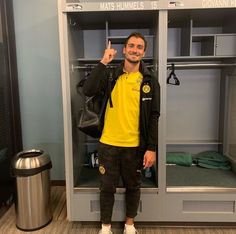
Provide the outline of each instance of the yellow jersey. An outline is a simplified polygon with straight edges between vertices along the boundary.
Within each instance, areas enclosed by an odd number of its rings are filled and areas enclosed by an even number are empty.
[[[138,71],[139,72],[129,73],[125,72],[118,78],[114,87],[111,94],[113,106],[111,108],[109,102],[107,103],[104,120],[104,126],[100,142],[111,145],[116,146],[131,147],[135,147],[139,146],[139,126],[140,104],[140,88],[143,78],[142,74]]]

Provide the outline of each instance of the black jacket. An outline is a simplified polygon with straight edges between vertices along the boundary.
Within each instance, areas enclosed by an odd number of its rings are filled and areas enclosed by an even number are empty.
[[[140,149],[143,153],[147,150],[156,151],[158,140],[158,119],[160,115],[160,87],[156,78],[152,75],[143,62],[141,62],[139,69],[143,76],[143,80],[141,84],[140,91]],[[83,91],[86,96],[92,96],[100,92],[105,93],[107,100],[110,96],[111,91],[114,86],[116,81],[123,73],[123,63],[114,70],[107,69],[105,65],[100,62],[92,71],[90,75],[86,81],[84,85]],[[111,83],[111,87],[109,88],[108,78],[112,79]]]

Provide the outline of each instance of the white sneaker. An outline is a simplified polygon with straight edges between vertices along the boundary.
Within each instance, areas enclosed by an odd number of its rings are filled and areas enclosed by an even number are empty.
[[[103,226],[102,224],[102,229],[100,230],[98,234],[112,234],[111,227],[112,226]]]
[[[113,234],[111,230],[105,230],[101,229],[98,234]]]
[[[135,229],[134,225],[126,225],[125,223],[125,226],[123,234],[136,234],[139,232]]]

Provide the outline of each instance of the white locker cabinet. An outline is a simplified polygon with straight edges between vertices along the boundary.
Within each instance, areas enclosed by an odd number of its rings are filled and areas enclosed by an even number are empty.
[[[232,86],[235,76],[235,54],[233,49],[234,45],[232,38],[236,31],[232,25],[231,21],[235,16],[235,9],[199,9],[191,10],[174,10],[168,12],[168,42],[167,63],[176,63],[176,74],[180,80],[180,86],[165,85],[162,90],[162,97],[166,106],[165,132],[166,140],[165,154],[182,152],[191,154],[193,158],[199,153],[210,151],[216,151],[227,156],[234,169],[235,161],[235,152],[229,151],[229,144],[236,144],[228,141],[233,131],[232,122],[235,117],[235,111],[228,109],[233,100],[232,93]],[[192,166],[166,165],[166,192],[164,197],[165,203],[164,212],[165,210],[164,220],[169,221],[202,222],[235,222],[235,170],[209,169],[199,167],[193,162]],[[220,47],[218,51],[217,41],[222,37]],[[228,43],[226,39],[230,36]]]
[[[148,42],[148,48],[144,60],[157,75],[161,88],[161,115],[159,121],[158,157],[152,178],[144,178],[142,183],[140,204],[136,220],[148,222],[214,222],[231,223],[236,221],[235,207],[236,191],[236,111],[235,107],[236,99],[236,61],[235,44],[236,30],[232,21],[236,16],[236,2],[227,1],[221,6],[211,1],[168,1],[164,0],[154,1],[121,1],[117,2],[105,1],[80,1],[58,0],[62,89],[63,93],[65,160],[67,199],[67,211],[68,219],[72,221],[99,221],[99,181],[97,169],[88,166],[88,159],[91,153],[96,151],[98,140],[88,137],[78,130],[76,121],[84,99],[82,93],[77,93],[76,86],[80,80],[84,78],[101,58],[109,39],[113,47],[118,50],[118,54],[112,65],[119,64],[122,60],[122,49],[125,38],[133,31],[138,31],[144,34]],[[186,166],[181,166],[175,163],[167,163],[167,154],[183,152],[189,154],[194,158],[197,154],[206,151],[213,151],[225,155],[232,165],[232,170],[212,169],[202,168],[193,164]],[[113,215],[113,221],[123,221],[125,213],[124,199],[124,188],[120,182],[117,192]],[[167,84],[167,78],[173,67],[181,85]]]
[[[216,56],[236,56],[236,35],[232,35],[228,34],[230,35],[216,35],[216,45],[215,43],[216,51]]]

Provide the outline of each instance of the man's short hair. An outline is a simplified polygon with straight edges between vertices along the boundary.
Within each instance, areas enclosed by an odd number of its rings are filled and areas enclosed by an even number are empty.
[[[144,42],[144,51],[146,51],[147,46],[147,42],[145,38],[141,33],[137,32],[134,32],[130,34],[126,39],[124,45],[126,48],[129,39],[132,37],[141,38]]]

